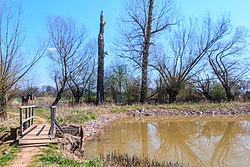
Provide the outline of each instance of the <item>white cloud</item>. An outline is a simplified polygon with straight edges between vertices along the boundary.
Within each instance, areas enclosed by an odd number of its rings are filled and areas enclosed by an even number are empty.
[[[46,50],[51,51],[57,51],[57,49],[55,48],[49,48]]]

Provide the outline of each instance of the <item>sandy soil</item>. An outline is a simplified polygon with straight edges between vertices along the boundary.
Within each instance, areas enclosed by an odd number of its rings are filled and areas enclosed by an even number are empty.
[[[11,167],[27,167],[29,164],[33,155],[35,155],[39,153],[39,148],[37,147],[24,147],[26,148],[22,148],[21,152],[18,154],[16,158],[12,163]]]

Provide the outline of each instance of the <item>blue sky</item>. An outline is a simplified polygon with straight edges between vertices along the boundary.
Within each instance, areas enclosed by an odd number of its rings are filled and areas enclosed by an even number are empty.
[[[37,45],[39,38],[44,40],[47,36],[46,23],[46,19],[51,16],[62,16],[74,18],[77,22],[84,24],[91,38],[97,38],[99,27],[99,19],[100,11],[103,10],[105,19],[107,23],[105,29],[105,45],[107,51],[111,50],[111,44],[117,28],[116,23],[123,9],[121,3],[122,0],[23,0],[22,3],[23,14],[22,19],[22,23],[25,28],[26,38],[26,46],[30,46]],[[240,25],[250,29],[250,0],[239,0],[241,1],[230,0],[175,0],[176,4],[181,10],[183,15],[198,17],[204,15],[206,11],[210,12],[212,16],[217,17],[224,13],[230,13],[232,21],[235,25]],[[39,83],[44,84],[52,84],[48,74],[47,60],[43,59],[38,65],[37,76],[41,76]],[[112,61],[112,53],[109,52],[106,62]]]

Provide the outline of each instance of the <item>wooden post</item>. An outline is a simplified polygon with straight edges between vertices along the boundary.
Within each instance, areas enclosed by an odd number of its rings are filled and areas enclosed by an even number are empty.
[[[32,107],[31,110],[31,117],[35,116],[34,115],[34,107]],[[34,123],[34,118],[32,118],[31,121],[31,125],[35,124]]]
[[[25,120],[28,118],[28,110],[29,109],[25,108]],[[26,130],[28,127],[28,123],[29,122],[25,121],[24,126],[24,130]]]
[[[97,86],[97,90],[96,105],[102,105],[104,102],[104,53],[104,27],[106,23],[105,21],[104,23],[103,10],[100,15],[100,29],[98,37],[98,71]]]
[[[56,106],[51,106],[51,123],[50,132],[51,138],[54,138],[54,132],[55,118]]]
[[[20,132],[22,136],[23,130],[24,132],[23,127],[23,119],[22,112],[22,108],[20,108]]]
[[[31,114],[32,110],[32,107],[29,107],[28,110],[29,110],[28,117],[31,118],[32,113]],[[32,126],[31,125],[31,119],[28,121],[28,127]]]

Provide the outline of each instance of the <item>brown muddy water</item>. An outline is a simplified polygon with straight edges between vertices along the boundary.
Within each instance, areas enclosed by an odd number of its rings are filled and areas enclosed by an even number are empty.
[[[100,135],[87,143],[85,150],[85,155],[87,159],[92,159],[96,158],[101,154],[106,154],[114,151],[118,151],[121,153],[128,153],[129,156],[135,155],[140,156],[146,156],[151,159],[155,158],[159,161],[174,162],[180,162],[185,165],[189,164],[191,166],[243,166],[241,167],[250,166],[250,116],[238,117],[221,116],[217,117],[204,117],[160,117],[140,118],[129,118],[117,120],[111,123],[104,128]]]

